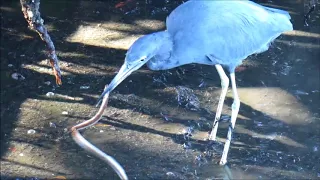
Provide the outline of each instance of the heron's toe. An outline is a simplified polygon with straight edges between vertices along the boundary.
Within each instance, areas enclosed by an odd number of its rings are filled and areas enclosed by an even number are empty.
[[[208,141],[214,141],[215,143],[216,139],[216,135],[213,135],[211,132],[208,137]]]
[[[214,138],[210,135],[209,134],[208,141],[211,142],[213,141],[214,143],[216,140],[216,138]]]
[[[223,166],[224,165],[228,162],[227,161],[226,159],[221,159],[219,163],[219,165]]]

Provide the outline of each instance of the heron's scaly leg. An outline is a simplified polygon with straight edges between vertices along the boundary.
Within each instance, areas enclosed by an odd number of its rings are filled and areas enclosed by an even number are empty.
[[[220,77],[221,81],[221,86],[222,88],[218,104],[212,130],[209,137],[209,140],[216,140],[216,135],[218,127],[218,124],[220,119],[223,106],[225,98],[229,85],[229,79],[225,73],[221,65],[215,65],[216,68]]]
[[[237,91],[234,72],[230,74],[231,83],[232,87],[233,97],[232,111],[230,123],[227,136],[227,139],[224,146],[222,157],[220,161],[220,165],[222,165],[226,164],[227,160],[227,157],[231,141],[232,137],[232,133],[234,129],[236,121],[237,116],[239,111],[240,105],[240,100]]]

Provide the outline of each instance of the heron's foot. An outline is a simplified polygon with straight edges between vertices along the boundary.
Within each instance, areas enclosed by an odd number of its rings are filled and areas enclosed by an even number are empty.
[[[219,163],[219,165],[224,166],[227,162],[227,160],[222,158]]]
[[[208,137],[208,141],[212,141],[215,142],[216,140],[216,135],[211,133],[210,134]]]

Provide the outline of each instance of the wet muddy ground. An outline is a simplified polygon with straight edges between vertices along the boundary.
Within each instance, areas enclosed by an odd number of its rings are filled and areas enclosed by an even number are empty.
[[[290,12],[295,31],[284,34],[275,41],[269,51],[249,57],[239,69],[236,75],[241,104],[227,165],[223,167],[218,164],[226,135],[232,95],[228,93],[223,111],[224,122],[220,123],[218,134],[218,143],[208,147],[206,139],[211,128],[220,92],[220,80],[214,67],[201,65],[189,65],[166,71],[153,72],[144,67],[131,75],[113,91],[101,122],[83,132],[84,136],[101,149],[116,158],[127,172],[130,179],[268,179],[272,178],[291,179],[320,179],[320,70],[320,12],[318,8],[312,13],[308,28],[303,22],[303,13],[307,11],[307,1],[293,0],[290,1],[258,1],[263,4],[283,9]],[[136,6],[126,7],[121,10],[114,8],[118,1],[66,1],[42,0],[41,5],[41,12],[57,50],[63,75],[63,86],[57,87],[54,83],[54,77],[47,61],[44,44],[36,33],[28,30],[18,2],[5,2],[1,6],[1,179],[21,178],[112,179],[118,178],[109,166],[81,149],[71,138],[67,128],[91,117],[97,110],[94,105],[105,84],[109,83],[123,63],[126,50],[136,38],[144,34],[164,29],[164,21],[169,12],[181,2],[176,1],[149,5],[141,2]],[[10,76],[14,73],[19,73],[24,76],[25,80],[15,80]]]

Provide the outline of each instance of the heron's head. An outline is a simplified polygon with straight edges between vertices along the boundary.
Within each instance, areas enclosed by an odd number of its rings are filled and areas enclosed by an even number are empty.
[[[167,39],[167,32],[163,31],[143,36],[136,40],[129,49],[126,54],[125,62],[124,63],[120,69],[118,73],[111,82],[100,97],[100,98],[107,93],[111,91],[127,77],[134,71],[140,68],[158,53],[159,49],[163,46],[163,42]]]
[[[146,35],[139,38],[134,42],[127,52],[124,64],[125,66],[125,64],[130,67],[135,67],[135,65],[141,65],[140,67],[144,64],[150,59],[157,54],[157,50],[161,44],[160,38],[157,32],[152,34]]]

